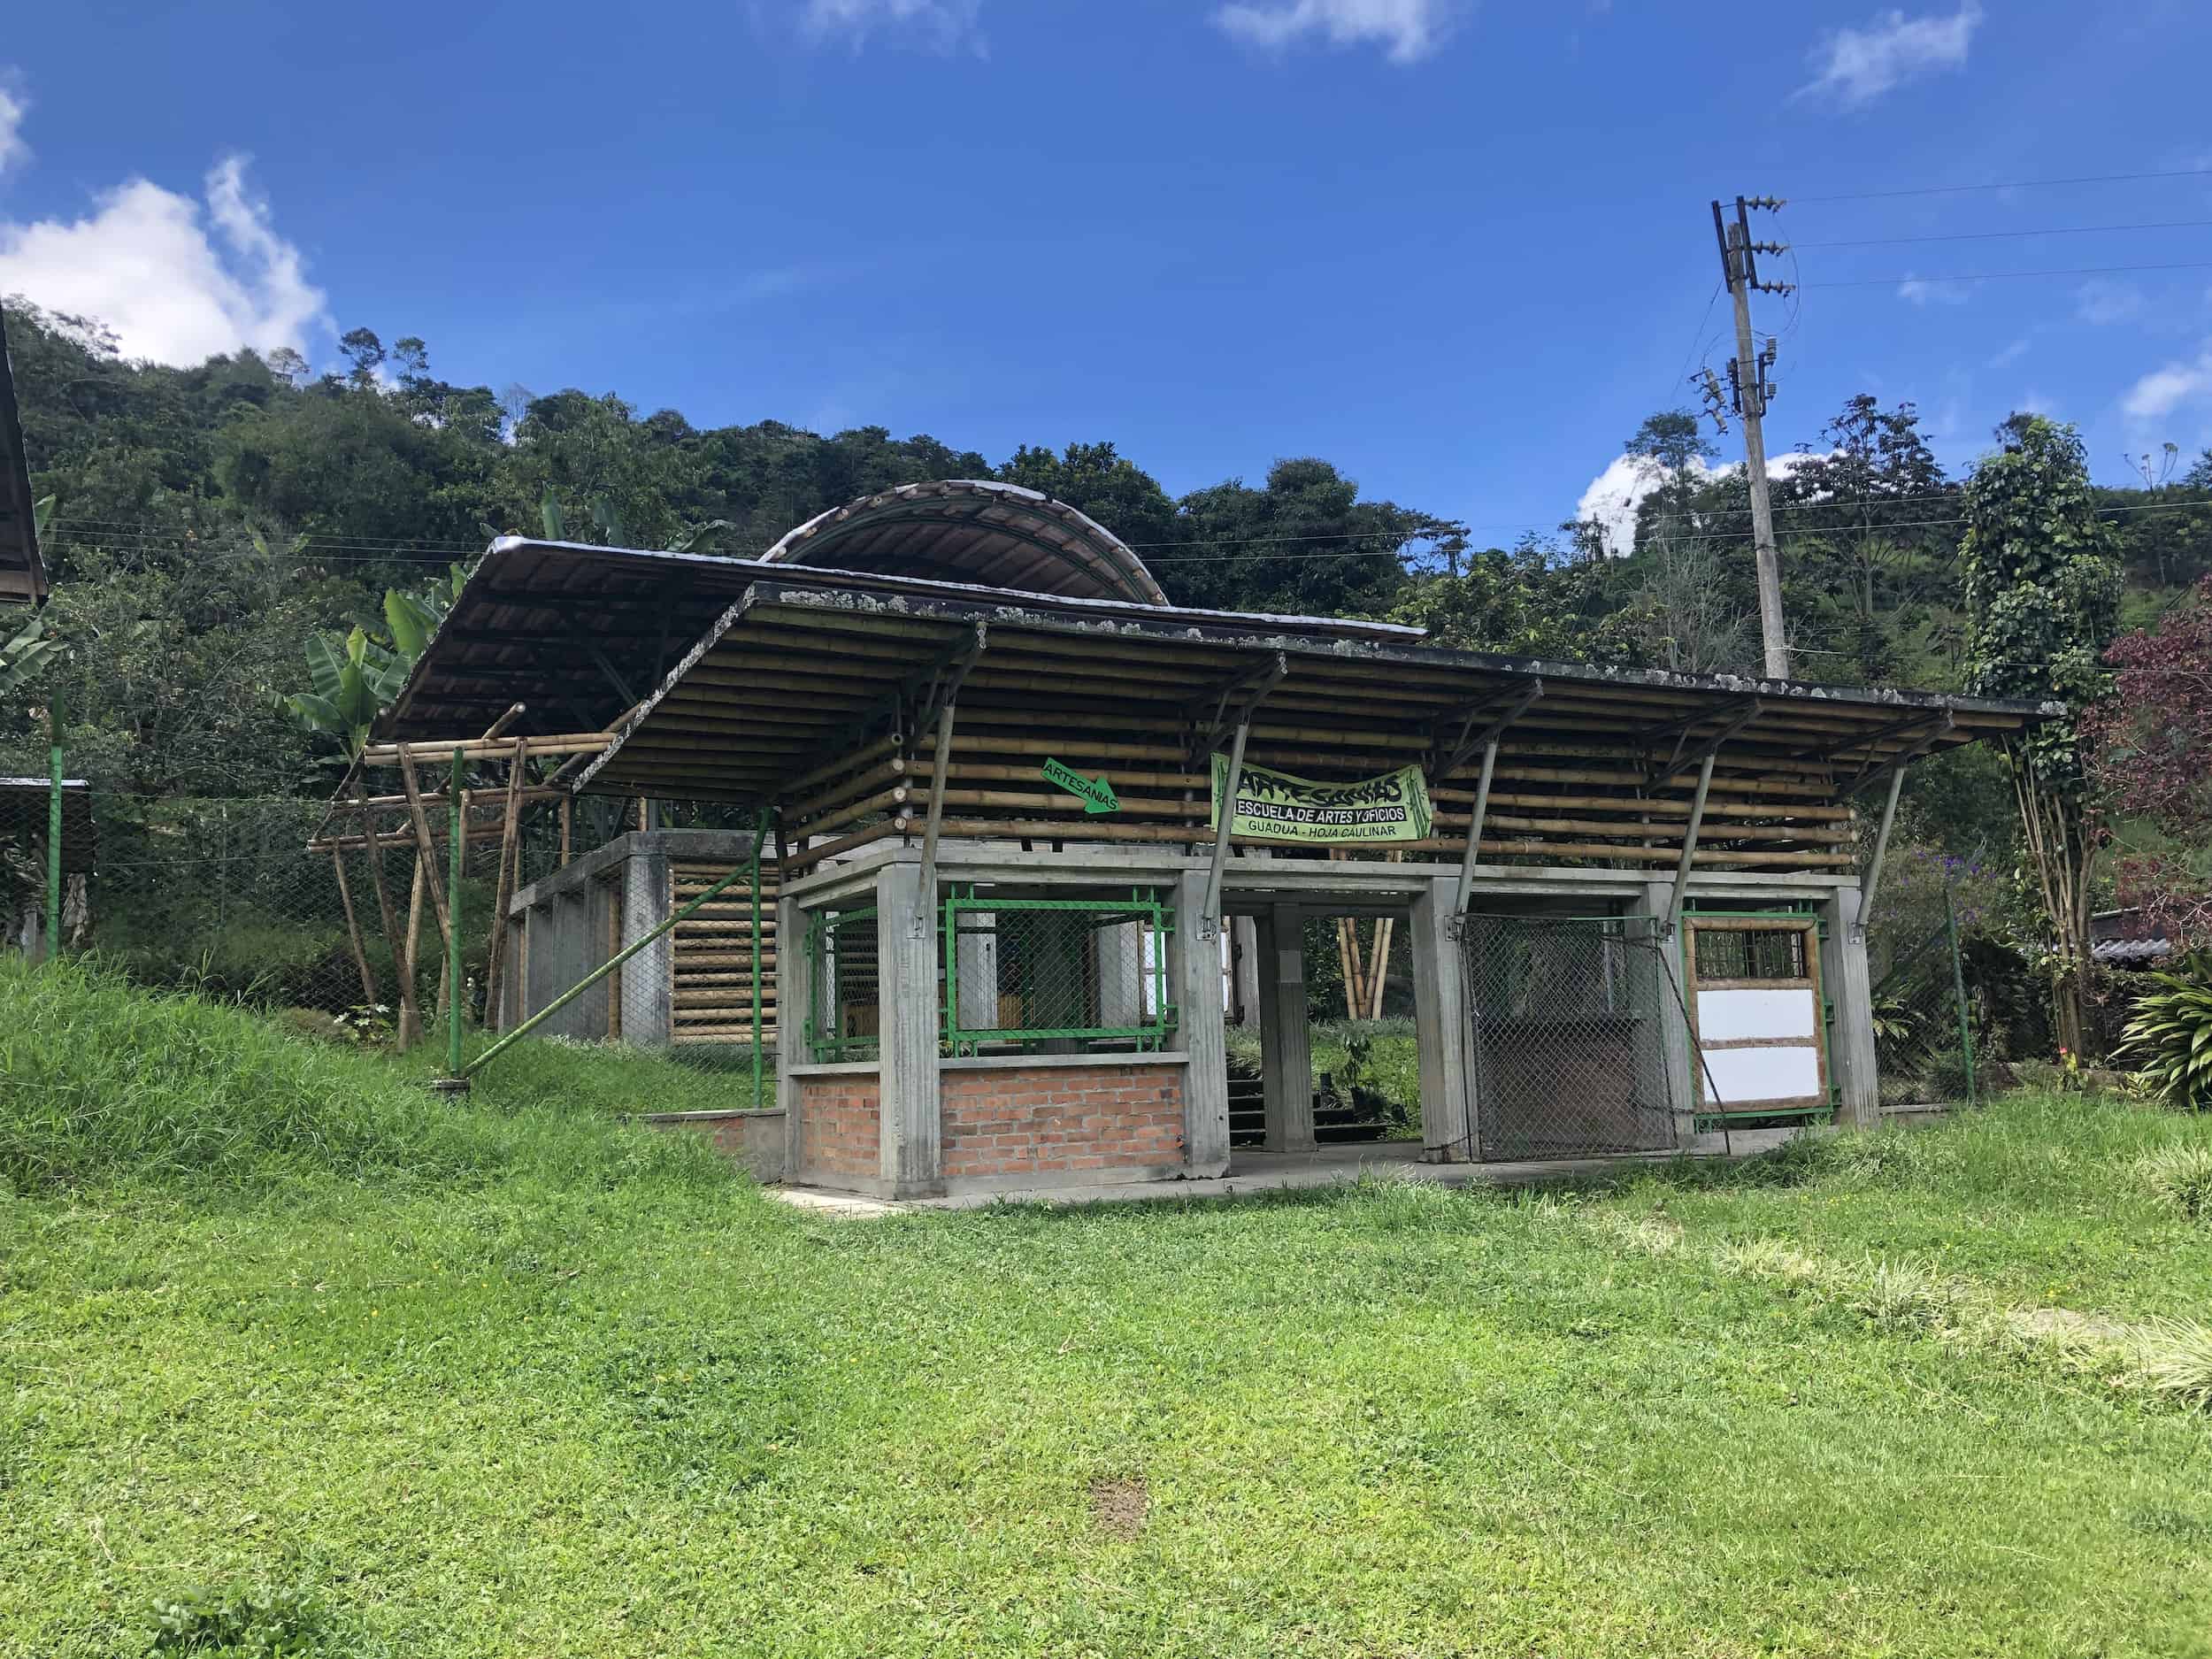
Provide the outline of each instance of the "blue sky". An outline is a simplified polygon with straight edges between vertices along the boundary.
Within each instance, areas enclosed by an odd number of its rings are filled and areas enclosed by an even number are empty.
[[[1799,243],[1795,301],[1762,300],[1758,325],[1782,334],[1770,449],[1806,442],[1849,394],[1917,401],[1947,464],[1964,465],[2011,408],[2035,407],[2081,424],[2100,476],[2120,480],[2128,451],[2212,443],[2212,174],[2051,188],[1812,200],[1937,187],[2212,168],[2201,66],[2212,55],[2212,8],[2161,0],[2126,8],[1946,0],[1922,8],[1455,4],[1451,0],[1132,0],[1078,5],[1000,0],[727,0],[707,5],[150,5],[20,7],[0,66],[0,290],[108,317],[132,352],[173,359],[288,341],[325,364],[346,326],[425,336],[444,376],[548,392],[571,384],[717,424],[772,417],[823,429],[875,423],[1005,456],[1018,443],[1110,438],[1178,493],[1307,452],[1334,459],[1372,493],[1468,520],[1488,541],[1567,517],[1646,412],[1691,399],[1683,368],[1726,359],[1708,199],[1740,191],[1795,198],[1766,232]],[[2177,222],[2181,227],[1837,248],[1812,242]],[[2195,264],[2202,268],[1944,284],[1947,273]]]

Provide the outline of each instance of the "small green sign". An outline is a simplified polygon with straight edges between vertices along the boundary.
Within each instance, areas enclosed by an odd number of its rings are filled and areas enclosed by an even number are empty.
[[[1110,781],[1102,775],[1095,779],[1086,779],[1073,770],[1055,760],[1048,758],[1041,768],[1041,776],[1048,782],[1082,799],[1086,814],[1094,815],[1116,812],[1119,808],[1118,799]]]

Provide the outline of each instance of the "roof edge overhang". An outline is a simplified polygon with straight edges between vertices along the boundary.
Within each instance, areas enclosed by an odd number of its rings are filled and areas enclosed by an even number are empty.
[[[1966,714],[2012,719],[2024,725],[2064,715],[2067,705],[2055,701],[1985,698],[1930,691],[1833,687],[1728,675],[1696,675],[1655,669],[1617,669],[1530,657],[1467,652],[1405,642],[1322,638],[1293,632],[1270,633],[1228,629],[1205,622],[1199,613],[1167,611],[1155,619],[1071,614],[1068,602],[1017,595],[1017,603],[992,603],[966,599],[896,598],[871,604],[864,596],[819,587],[763,580],[728,609],[616,728],[610,745],[577,774],[571,787],[580,794],[732,628],[756,611],[778,605],[840,610],[868,609],[918,619],[1022,628],[1028,631],[1202,641],[1301,657],[1434,668],[1459,668],[1494,676],[1709,695],[1741,703],[1751,698],[1891,712],[1901,718]],[[1092,603],[1085,611],[1142,610]]]
[[[42,603],[49,591],[49,580],[41,555],[25,445],[6,343],[4,319],[0,317],[0,603]]]

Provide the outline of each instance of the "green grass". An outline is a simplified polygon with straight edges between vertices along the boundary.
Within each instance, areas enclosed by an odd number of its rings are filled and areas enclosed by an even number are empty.
[[[573,1056],[553,1048],[459,1107],[435,1101],[373,1057],[318,1048],[198,1005],[122,1006],[111,988],[0,971],[0,1120],[16,1160],[77,1169],[0,1205],[0,1655],[110,1655],[149,1648],[159,1601],[202,1631],[280,1619],[306,1653],[524,1655],[2162,1654],[2202,1652],[2212,1610],[2212,1424],[2200,1400],[2212,1233],[2146,1185],[2142,1159],[2212,1142],[2212,1124],[2073,1097],[2011,1099],[1958,1125],[1801,1151],[1724,1175],[1691,1170],[1571,1195],[1495,1195],[1387,1182],[1276,1201],[830,1221],[775,1204],[688,1144],[604,1122],[623,1086],[565,1101]],[[119,1125],[25,1108],[24,1064],[49,1088],[81,1065],[135,1088]],[[234,1133],[214,1156],[188,1124],[150,1133],[200,1088]],[[2083,1328],[2166,1332],[2162,1348],[2035,1334],[2053,1305]],[[174,1038],[170,1061],[108,1059],[88,1039],[117,1021],[119,1038]]]

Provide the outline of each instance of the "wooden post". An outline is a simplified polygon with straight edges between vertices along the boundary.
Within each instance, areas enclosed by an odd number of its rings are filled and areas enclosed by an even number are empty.
[[[558,803],[559,848],[559,865],[565,869],[570,862],[572,855],[572,811],[573,795],[563,795]]]
[[[344,854],[334,849],[332,856],[336,882],[348,929],[349,942],[361,982],[365,1004],[373,1007],[379,1000],[375,980],[367,960],[344,866]]]
[[[418,849],[418,879],[425,880],[434,910],[442,942],[449,942],[450,926],[446,893],[435,868],[435,852],[413,757],[404,743],[398,746],[399,762]]]
[[[369,844],[369,864],[388,947],[393,953],[396,973],[399,979],[400,1014],[397,1047],[403,1053],[414,1035],[413,1026],[419,1023],[411,976],[411,949],[398,928],[382,865],[382,842],[374,826],[373,814],[365,808],[363,812],[363,829]]]
[[[405,963],[403,971],[410,987],[417,985],[419,947],[426,895],[425,859],[419,849],[411,881],[408,923],[405,936]],[[420,1035],[419,1002],[414,1015],[419,1024],[409,1038],[410,1042]]]
[[[527,738],[517,738],[514,742],[514,757],[511,763],[488,951],[484,1022],[487,1028],[496,1029],[508,921],[507,910],[516,873],[514,866],[518,857],[518,826],[522,810],[521,788],[526,771]]]

